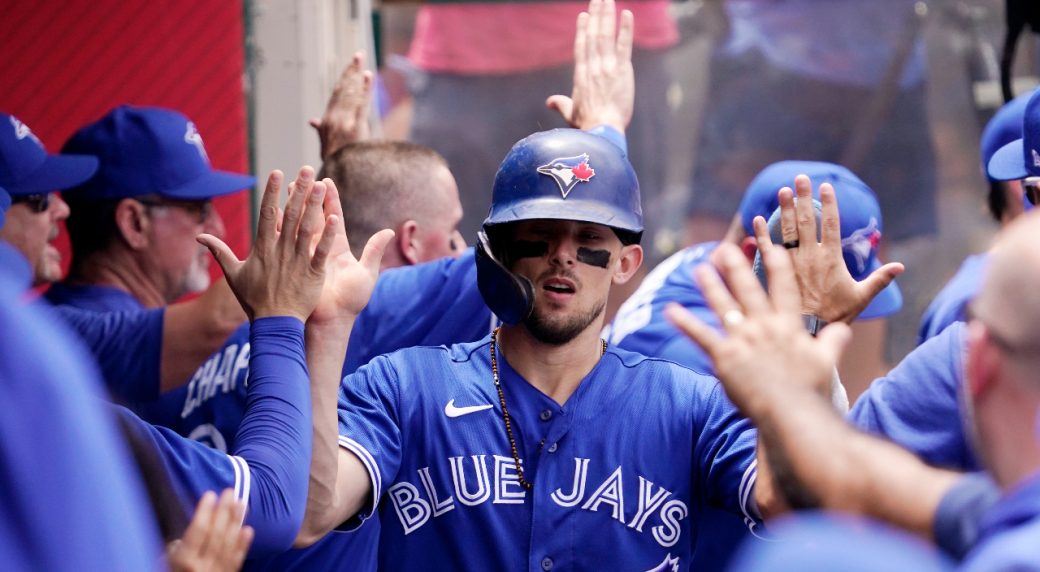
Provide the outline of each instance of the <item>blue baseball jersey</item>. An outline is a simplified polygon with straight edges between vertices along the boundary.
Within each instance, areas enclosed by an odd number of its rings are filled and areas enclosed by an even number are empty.
[[[144,420],[225,453],[237,450],[239,430],[247,409],[251,350],[251,324],[245,323],[232,334],[219,350],[213,353],[195,372],[187,384],[151,400],[132,403],[130,408]],[[373,570],[375,565],[375,547],[378,536],[378,527],[374,526],[354,535],[333,535],[306,549],[283,552],[269,549],[251,552],[243,568],[250,570],[330,569],[348,560],[356,570]],[[108,318],[115,316],[133,317],[152,310],[144,310],[138,301],[125,291],[103,286],[55,284],[48,293],[48,298],[63,309],[74,306],[85,314]],[[209,455],[218,468],[204,468],[197,476],[210,486],[192,486],[184,497],[193,503],[204,490],[219,490],[216,483],[225,482],[229,487],[232,475],[226,472],[228,456]],[[161,344],[161,321],[157,333],[146,337],[149,347],[159,348]],[[225,470],[225,481],[212,479],[220,470]],[[271,544],[259,539],[254,544]],[[149,380],[158,380],[158,371]]]
[[[521,378],[499,353],[498,367],[525,476],[535,487],[529,493],[520,484],[491,370],[489,337],[479,342],[434,348],[411,348],[377,358],[342,381],[340,404],[340,445],[355,454],[369,471],[373,495],[366,510],[344,526],[350,528],[376,509],[381,517],[380,569],[405,570],[420,562],[429,569],[632,569],[689,569],[696,533],[693,516],[708,505],[743,515],[751,526],[757,526],[754,498],[756,430],[734,409],[718,381],[677,365],[611,347],[562,407]]]
[[[988,252],[967,257],[963,262],[956,273],[940,291],[926,309],[922,316],[917,342],[919,345],[938,334],[951,324],[958,321],[964,321],[967,306],[978,292],[989,258]]]
[[[675,328],[664,316],[663,312],[668,303],[678,303],[707,323],[716,327],[720,326],[718,319],[710,308],[693,276],[693,268],[707,261],[719,242],[709,242],[688,247],[670,256],[647,274],[640,286],[622,305],[606,332],[608,341],[624,349],[659,358],[669,359],[696,371],[712,374],[714,370],[710,359],[703,350]]]
[[[664,260],[645,277],[640,286],[622,305],[612,323],[604,332],[608,340],[624,349],[645,355],[670,360],[696,371],[713,374],[713,365],[706,353],[665,318],[663,311],[670,302],[678,303],[708,324],[720,327],[718,319],[710,308],[693,276],[694,267],[706,262],[719,243],[708,242],[685,248]],[[726,568],[739,545],[747,539],[753,539],[741,518],[727,512],[709,507],[696,515],[700,531],[695,548],[693,570],[721,570]]]
[[[919,346],[885,376],[874,381],[855,403],[848,416],[852,423],[867,431],[884,437],[912,451],[929,464],[967,471],[981,470],[981,465],[966,439],[964,418],[960,409],[960,398],[964,376],[963,363],[966,344],[964,323],[955,323],[938,335]]]
[[[239,498],[247,502],[246,522],[255,529],[256,535],[250,551],[251,556],[268,556],[280,553],[290,548],[301,526],[306,504],[312,441],[311,404],[303,336],[303,324],[297,318],[269,317],[255,320],[250,331],[252,349],[248,399],[234,449],[230,455],[184,437],[165,427],[157,427],[140,419],[126,408],[117,409],[137,441],[146,445],[160,460],[163,472],[169,475],[185,508],[190,511],[204,492],[233,488]]]
[[[194,373],[186,386],[158,395],[158,368],[152,377],[136,378],[126,374],[133,369],[126,362],[141,359],[141,354],[121,351],[127,344],[134,343],[141,347],[149,362],[158,364],[163,334],[160,321],[158,328],[146,328],[143,334],[128,329],[111,336],[112,351],[99,351],[99,359],[112,360],[114,373],[109,384],[116,397],[126,401],[128,406],[146,421],[172,429],[178,433],[226,452],[234,448],[236,434],[245,409],[250,351],[250,325],[244,322]],[[74,312],[73,307],[100,320],[123,320],[141,318],[156,310],[147,310],[128,292],[114,287],[60,283],[53,285],[45,296],[63,312]]]
[[[24,258],[0,242],[0,383],[8,406],[0,417],[0,561],[7,570],[58,570],[73,567],[85,570],[154,570],[162,553],[153,517],[135,467],[101,398],[103,393],[95,367],[82,345],[38,304],[22,305],[26,287]]]
[[[979,541],[966,557],[961,569],[967,572],[1000,570],[1029,571],[1040,571],[1040,485],[1040,472],[1013,488],[984,514],[979,524]]]
[[[474,248],[470,248],[457,258],[445,258],[423,264],[390,269],[381,273],[368,305],[358,316],[350,338],[343,373],[351,373],[377,356],[408,347],[431,345],[448,345],[479,340],[488,335],[497,323],[497,319],[484,302],[477,285]]]

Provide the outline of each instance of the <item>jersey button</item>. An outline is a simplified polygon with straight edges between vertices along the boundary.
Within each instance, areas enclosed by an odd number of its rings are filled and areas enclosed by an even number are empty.
[[[547,449],[548,453],[552,453],[556,452],[557,448],[558,448],[557,443],[553,442]]]
[[[547,409],[544,409],[540,414],[540,419],[543,421],[549,421],[552,417],[553,414],[551,410]]]
[[[541,567],[544,571],[548,571],[553,568],[554,564],[551,558],[545,556],[541,562]]]

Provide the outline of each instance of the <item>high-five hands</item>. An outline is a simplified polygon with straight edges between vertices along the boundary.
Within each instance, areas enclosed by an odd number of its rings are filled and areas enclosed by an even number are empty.
[[[241,262],[223,241],[209,234],[202,234],[196,239],[210,250],[223,270],[231,288],[251,320],[267,316],[293,316],[305,321],[317,305],[324,286],[327,260],[335,242],[337,230],[342,228],[342,216],[330,215],[327,219],[322,210],[327,188],[324,182],[314,182],[314,169],[306,165],[300,170],[283,213],[278,206],[283,174],[275,169],[270,175],[262,198],[256,239],[248,258]]]
[[[711,307],[723,324],[724,334],[705,323],[677,304],[670,305],[664,313],[675,325],[708,353],[715,365],[715,370],[731,400],[752,419],[767,410],[777,392],[806,389],[825,394],[829,389],[833,369],[850,336],[850,329],[843,323],[832,324],[823,329],[815,339],[803,327],[799,290],[791,260],[782,248],[766,248],[762,254],[770,285],[768,295],[763,289],[737,246],[721,244],[714,259],[719,271],[705,264],[695,269],[695,275]]]
[[[330,156],[349,143],[367,140],[370,136],[370,128],[368,118],[373,80],[373,72],[364,68],[365,52],[359,51],[354,54],[350,63],[345,67],[334,88],[322,117],[310,119],[309,124],[318,132],[321,146],[321,156],[323,163]]]
[[[790,255],[802,301],[802,313],[814,315],[828,322],[842,321],[849,324],[864,310],[874,297],[892,282],[905,269],[901,263],[884,264],[859,283],[850,274],[843,258],[839,211],[834,189],[828,182],[820,185],[820,202],[822,206],[820,240],[817,240],[817,223],[812,198],[812,183],[806,175],[799,175],[795,180],[795,194],[787,186],[779,191],[783,243],[797,246],[786,250]],[[777,248],[772,243],[765,220],[758,216],[753,224],[760,251]]]
[[[599,125],[610,125],[623,133],[632,119],[635,91],[632,51],[634,28],[633,14],[626,9],[620,13],[620,27],[617,26],[617,14],[614,0],[590,0],[587,12],[582,12],[577,19],[577,30],[574,48],[575,52],[574,84],[571,96],[552,95],[545,101],[548,108],[557,110],[568,124],[578,129],[590,129]]]

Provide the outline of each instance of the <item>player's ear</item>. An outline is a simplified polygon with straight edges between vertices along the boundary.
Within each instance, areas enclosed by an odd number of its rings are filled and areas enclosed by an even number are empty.
[[[147,234],[150,224],[150,220],[147,214],[145,205],[131,198],[121,199],[117,205],[114,214],[115,224],[123,241],[131,248],[136,250],[148,247],[149,241]]]
[[[397,231],[396,236],[397,243],[403,259],[410,265],[417,264],[422,258],[422,247],[420,243],[417,239],[418,228],[418,224],[415,220],[409,219],[400,225]]]
[[[979,322],[975,321],[968,324],[967,329],[967,353],[965,359],[965,375],[969,397],[976,403],[987,391],[992,385],[997,376],[999,367],[1000,351],[989,338],[990,335],[985,326]]]
[[[757,239],[753,236],[746,236],[741,240],[740,245],[741,250],[749,262],[750,263],[754,262],[758,250]]]
[[[623,284],[629,281],[636,273],[642,264],[643,258],[643,249],[639,244],[622,246],[620,253],[619,260],[613,278],[613,283],[618,284]]]

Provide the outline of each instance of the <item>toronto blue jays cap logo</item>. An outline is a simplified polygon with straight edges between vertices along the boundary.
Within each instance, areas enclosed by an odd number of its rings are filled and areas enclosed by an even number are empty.
[[[27,137],[31,138],[39,147],[43,147],[42,143],[31,130],[28,126],[13,116],[10,116],[9,119],[15,133],[16,138],[19,140],[25,139]]]
[[[865,271],[867,263],[872,252],[876,249],[880,242],[881,234],[878,228],[877,218],[871,217],[867,226],[854,231],[847,237],[842,239],[841,243],[843,251],[852,253],[855,259],[857,266],[857,273],[861,273]]]
[[[194,145],[197,149],[201,157],[208,163],[209,159],[204,146],[202,138],[193,122],[188,121],[186,125],[186,129],[184,137],[184,141],[189,144]]]
[[[595,171],[589,164],[589,156],[586,152],[577,156],[554,159],[547,164],[536,168],[539,173],[552,177],[559,187],[564,200],[578,183],[587,182],[595,175]]]

